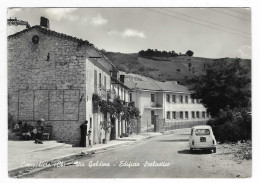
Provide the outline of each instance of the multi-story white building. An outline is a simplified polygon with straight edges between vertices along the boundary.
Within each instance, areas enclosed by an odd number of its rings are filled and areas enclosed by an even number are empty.
[[[136,107],[138,107],[140,111],[141,117],[141,131],[148,131],[153,130],[154,126],[154,121],[156,118],[163,121],[166,129],[186,127],[196,124],[201,123],[206,123],[209,117],[204,106],[200,103],[198,99],[191,99],[191,91],[189,91],[187,87],[175,83],[165,82],[161,82],[152,80],[148,81],[139,81],[127,80],[126,85],[133,90],[132,98],[135,103]]]

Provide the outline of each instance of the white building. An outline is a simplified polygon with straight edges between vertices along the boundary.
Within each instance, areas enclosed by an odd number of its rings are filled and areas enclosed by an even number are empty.
[[[174,83],[166,82],[161,82],[153,80],[147,81],[139,81],[127,80],[126,85],[133,90],[132,98],[135,103],[136,107],[138,107],[140,111],[141,117],[141,132],[154,130],[154,121],[156,118],[166,123],[165,124],[166,130],[169,129],[188,127],[195,124],[205,124],[209,117],[204,106],[196,99],[191,99],[191,91],[188,90],[187,87]]]

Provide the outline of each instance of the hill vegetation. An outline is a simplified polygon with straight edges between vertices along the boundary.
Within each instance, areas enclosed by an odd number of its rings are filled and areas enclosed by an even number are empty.
[[[119,70],[127,73],[131,73],[138,74],[149,77],[156,80],[163,81],[176,81],[181,84],[186,85],[190,85],[192,81],[196,80],[199,77],[206,74],[206,69],[208,66],[208,64],[212,64],[214,62],[223,62],[221,61],[233,62],[237,60],[237,58],[224,58],[214,59],[198,57],[188,56],[185,54],[170,56],[170,52],[161,52],[161,55],[142,56],[138,53],[134,53],[128,54],[116,52],[107,52],[104,50],[102,50],[103,54],[107,56],[118,68]],[[240,59],[242,66],[248,67],[249,72],[248,74],[251,78],[251,60],[247,59]],[[164,54],[169,54],[165,58]]]

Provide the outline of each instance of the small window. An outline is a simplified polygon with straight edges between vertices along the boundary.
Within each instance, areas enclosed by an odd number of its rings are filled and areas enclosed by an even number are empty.
[[[176,96],[174,95],[172,95],[172,102],[175,103],[176,103]]]
[[[176,119],[176,112],[174,110],[172,113],[172,118],[175,119]]]
[[[189,118],[188,113],[186,110],[185,115],[185,119],[188,119]]]
[[[129,93],[129,101],[132,102],[132,93]]]
[[[183,119],[183,112],[181,110],[180,115],[180,119]]]
[[[169,102],[170,102],[170,95],[168,93],[166,96],[166,101]]]
[[[202,114],[202,118],[206,118],[205,112],[203,110]]]
[[[97,72],[98,71],[94,70],[94,88],[96,91],[97,87]]]
[[[99,84],[101,87],[102,82],[101,73],[99,73]]]
[[[181,94],[180,99],[180,103],[183,103],[183,96]]]
[[[193,120],[195,117],[195,113],[196,112],[192,111],[192,116]]]
[[[90,125],[89,127],[91,130],[92,126],[92,118],[90,116]]]
[[[104,76],[104,86],[106,90],[106,76]]]
[[[199,111],[197,111],[196,114],[196,118],[200,118]]]
[[[170,119],[170,112],[168,110],[167,115],[167,119]]]
[[[195,99],[192,99],[192,104],[194,104],[195,103]]]
[[[155,99],[154,96],[155,98],[154,94],[151,94],[151,102],[155,102]]]
[[[185,96],[185,103],[188,103],[188,96]]]

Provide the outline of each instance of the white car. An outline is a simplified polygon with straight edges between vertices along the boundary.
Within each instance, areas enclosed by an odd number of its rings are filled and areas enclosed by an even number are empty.
[[[216,142],[215,137],[214,135],[211,127],[207,125],[202,125],[198,126],[195,126],[191,128],[191,134],[189,138],[190,151],[192,152],[197,149],[213,150],[213,153],[216,153]]]

